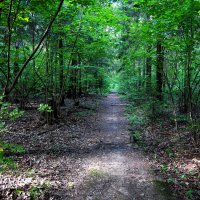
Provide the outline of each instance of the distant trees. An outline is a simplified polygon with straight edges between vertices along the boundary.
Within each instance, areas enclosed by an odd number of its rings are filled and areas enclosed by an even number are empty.
[[[170,102],[175,105],[174,109],[188,114],[189,119],[190,118],[194,117],[200,102],[200,95],[199,90],[200,86],[199,49],[199,36],[198,32],[199,22],[199,11],[200,5],[199,1],[193,0],[181,1],[177,0],[161,1],[156,0],[150,1],[136,0],[138,1],[129,1],[121,6],[125,8],[123,13],[130,19],[120,22],[129,27],[128,34],[125,28],[122,35],[123,45],[120,55],[124,66],[121,72],[121,77],[123,81],[120,88],[130,94],[137,86],[138,91],[143,91],[148,97],[157,98],[159,101]],[[129,44],[127,48],[127,43]]]
[[[140,0],[118,1],[114,3],[109,1],[80,0],[64,1],[39,1],[5,0],[0,2],[0,19],[1,23],[0,30],[0,87],[1,93],[20,103],[22,107],[29,98],[43,97],[44,103],[48,103],[48,99],[54,100],[58,108],[63,102],[64,96],[75,98],[83,92],[102,92],[109,88],[107,75],[109,70],[114,70],[116,62],[121,76],[121,90],[131,94],[134,88],[144,92],[145,97],[163,102],[167,101],[174,105],[173,107],[181,112],[187,113],[188,117],[192,118],[199,104],[200,98],[199,88],[200,84],[199,56],[199,36],[198,32],[199,24],[199,1],[195,0],[182,1],[178,0],[161,1],[157,0],[152,1]]]
[[[0,86],[1,94],[8,97],[12,101],[20,102],[21,107],[31,98],[40,97],[47,103],[50,99],[54,101],[59,111],[59,107],[63,102],[64,96],[75,98],[83,92],[102,92],[108,88],[106,76],[108,62],[106,60],[113,45],[107,30],[108,26],[113,26],[116,22],[118,16],[114,16],[114,10],[108,1],[97,2],[92,0],[83,1],[81,0],[63,1],[65,0],[55,1],[51,0],[47,2],[43,0],[39,2],[35,0],[29,1],[16,0],[18,1],[8,0],[0,1],[0,18],[1,22],[0,31]]]

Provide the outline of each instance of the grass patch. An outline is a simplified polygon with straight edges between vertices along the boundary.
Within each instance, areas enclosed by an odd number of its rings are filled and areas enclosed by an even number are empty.
[[[92,168],[90,169],[89,170],[89,174],[90,176],[99,178],[104,176],[104,173],[100,170],[96,168]]]

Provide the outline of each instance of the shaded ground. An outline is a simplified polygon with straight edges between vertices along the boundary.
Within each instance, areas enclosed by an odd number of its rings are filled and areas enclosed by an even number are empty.
[[[97,99],[89,100],[85,100],[84,107],[78,109],[69,116],[65,114],[61,121],[56,125],[50,127],[38,125],[37,114],[31,113],[11,127],[8,133],[2,137],[6,141],[24,145],[28,153],[24,155],[17,155],[13,157],[18,163],[18,168],[14,171],[9,171],[2,174],[0,178],[1,199],[54,199],[97,200],[157,200],[172,199],[166,189],[162,187],[163,195],[155,183],[159,180],[152,175],[149,161],[130,143],[130,139],[127,122],[123,116],[123,106],[116,94],[111,94],[101,101],[100,105],[97,110]]]
[[[129,121],[131,135],[136,136],[140,139],[138,142],[153,163],[152,170],[153,168],[155,173],[162,177],[162,182],[158,181],[155,182],[157,186],[164,185],[168,185],[177,199],[188,200],[190,199],[195,200],[200,200],[200,144],[199,139],[195,141],[193,138],[193,132],[191,129],[191,125],[181,117],[177,118],[177,131],[175,128],[174,118],[171,116],[169,107],[163,108],[158,104],[156,108],[157,110],[152,113],[152,107],[149,106],[149,101],[142,99],[137,94],[134,98],[128,99],[129,103],[126,107],[126,114]],[[199,138],[199,133],[196,134]],[[179,113],[180,117],[181,113]]]

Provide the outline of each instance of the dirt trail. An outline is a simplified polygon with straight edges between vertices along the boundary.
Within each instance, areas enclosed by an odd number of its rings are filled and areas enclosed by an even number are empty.
[[[168,199],[162,196],[155,188],[153,183],[155,179],[150,172],[150,167],[148,162],[142,154],[138,150],[134,149],[130,143],[129,134],[127,130],[127,122],[123,115],[123,105],[120,101],[118,96],[114,93],[105,98],[101,105],[96,124],[96,130],[98,133],[100,140],[98,151],[92,152],[83,160],[83,168],[85,171],[82,184],[79,187],[73,199],[88,200],[161,200]]]
[[[12,200],[13,199],[30,199],[30,190],[35,188],[40,188],[42,192],[38,199],[45,200],[164,200],[168,198],[162,196],[155,188],[154,183],[156,178],[151,173],[149,161],[145,157],[138,149],[133,147],[130,141],[127,121],[124,116],[124,106],[117,95],[114,93],[109,95],[102,100],[97,112],[83,117],[81,121],[76,118],[67,116],[63,118],[63,124],[55,125],[57,129],[50,131],[46,131],[45,134],[38,134],[38,130],[30,125],[33,120],[30,116],[30,124],[25,117],[24,124],[28,126],[23,129],[16,125],[17,130],[27,130],[25,131],[12,131],[14,134],[5,134],[4,141],[21,144],[27,149],[27,153],[20,157],[16,156],[15,159],[20,165],[15,174],[5,173],[0,178],[0,199]],[[16,194],[15,191],[20,189],[24,191],[19,198],[15,198]],[[74,112],[75,116],[86,113],[80,111]],[[97,103],[95,99],[90,106]],[[22,126],[23,119],[21,119],[20,124]],[[173,198],[167,197],[171,200]]]

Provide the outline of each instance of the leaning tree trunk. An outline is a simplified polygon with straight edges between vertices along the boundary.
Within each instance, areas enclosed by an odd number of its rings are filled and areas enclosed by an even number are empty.
[[[15,86],[22,74],[25,69],[28,65],[29,63],[37,52],[42,44],[44,40],[48,34],[51,28],[51,27],[55,20],[57,16],[60,11],[63,4],[64,0],[61,0],[57,9],[54,15],[42,36],[39,42],[36,46],[34,50],[27,59],[24,63],[16,76],[13,81],[9,89],[6,83],[6,85],[4,91],[4,95],[7,96],[11,93]]]

